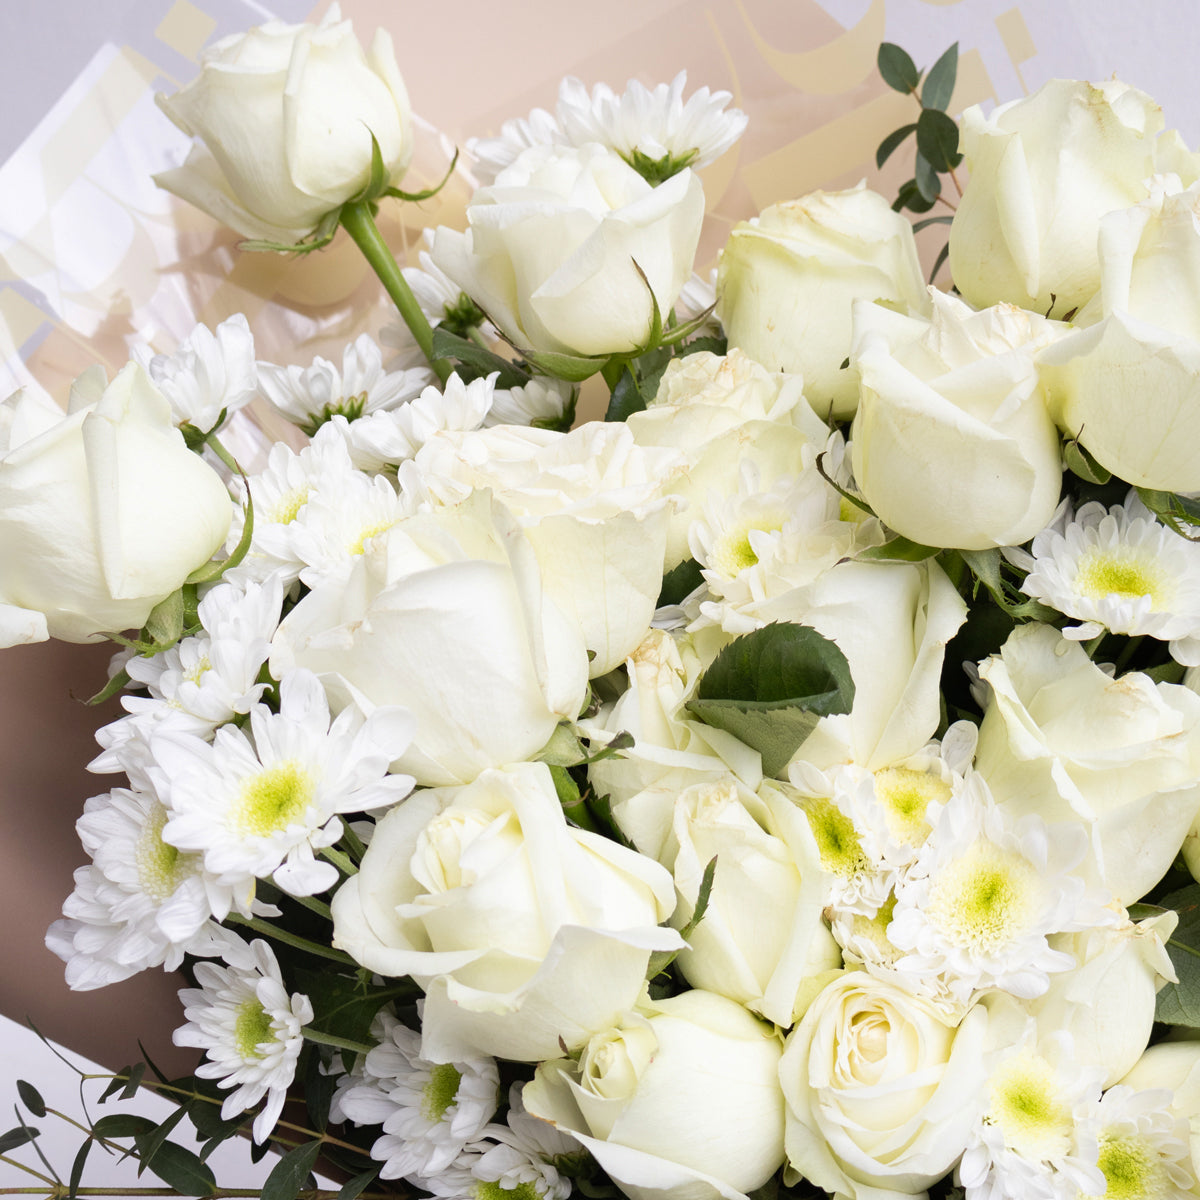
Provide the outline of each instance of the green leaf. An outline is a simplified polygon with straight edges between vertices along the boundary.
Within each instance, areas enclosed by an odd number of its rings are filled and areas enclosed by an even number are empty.
[[[702,919],[707,909],[711,895],[718,858],[714,856],[706,865],[697,894],[697,898],[691,917],[679,931],[682,939],[686,941]],[[664,972],[673,962],[680,951],[656,951],[651,954],[648,961],[647,979],[651,980]]]
[[[895,90],[902,93],[911,93],[915,91],[920,80],[920,74],[911,56],[898,45],[885,42],[880,45],[877,57],[877,63],[880,74],[886,83]]]
[[[919,544],[900,536],[896,536],[882,545],[868,548],[855,556],[858,560],[875,561],[919,562],[924,561],[940,553],[940,549]]]
[[[109,1139],[138,1136],[149,1133],[156,1127],[153,1121],[140,1115],[129,1113],[114,1113],[100,1118],[92,1127],[93,1134],[98,1138]]]
[[[1170,528],[1179,535],[1189,541],[1200,541],[1200,534],[1190,533],[1184,526],[1200,525],[1200,502],[1173,493],[1138,487],[1137,493],[1142,502]]]
[[[284,1155],[271,1171],[264,1184],[261,1193],[261,1200],[294,1200],[303,1186],[320,1154],[322,1143],[318,1140],[297,1146]]]
[[[355,1200],[378,1175],[380,1168],[374,1167],[350,1179],[342,1186],[337,1195],[337,1200]]]
[[[163,1147],[169,1144],[167,1139],[186,1114],[186,1107],[181,1106],[155,1128],[136,1135],[134,1139],[138,1154],[144,1165],[153,1169],[154,1159]]]
[[[120,692],[131,680],[126,668],[122,668],[113,675],[102,689],[86,701],[86,705],[93,706],[101,704]]]
[[[921,90],[921,102],[924,109],[946,110],[951,101],[956,80],[958,60],[958,43],[956,42],[938,59],[928,72]]]
[[[85,1165],[95,1139],[89,1136],[81,1145],[73,1162],[69,1177],[67,1200],[75,1200],[82,1178]]]
[[[148,1169],[167,1185],[183,1196],[208,1196],[216,1190],[215,1178],[209,1167],[193,1152],[175,1143],[165,1141],[150,1160],[145,1163]]]
[[[708,321],[715,309],[715,302],[700,313],[686,321],[673,326],[660,336],[659,345],[665,346],[681,344],[686,338],[704,326]]]
[[[631,366],[627,364],[612,391],[605,416],[605,421],[623,421],[635,412],[644,411],[647,405]]]
[[[128,1078],[121,1092],[120,1099],[127,1100],[135,1096],[139,1090],[141,1082],[146,1070],[145,1062],[140,1062],[128,1071]]]
[[[18,1080],[16,1086],[21,1101],[34,1117],[43,1118],[47,1115],[44,1101],[37,1089],[31,1084],[24,1080]]]
[[[943,224],[948,225],[952,223],[954,219],[952,215],[942,215],[934,217],[925,218],[920,221],[914,222],[912,226],[914,233],[920,232],[926,228],[935,225]]]
[[[1163,1023],[1200,1029],[1200,885],[1194,884],[1167,895],[1159,901],[1163,908],[1174,909],[1179,915],[1179,923],[1166,945],[1179,982],[1174,984],[1168,983],[1157,994],[1155,1019]]]
[[[894,131],[882,140],[876,152],[876,168],[881,168],[894,151],[917,129],[916,123],[910,123]]]
[[[949,246],[948,241],[941,249],[931,269],[929,280],[931,286],[942,267],[948,259]]]
[[[938,174],[932,165],[919,150],[915,158],[915,182],[920,198],[932,205],[940,194],[941,186]]]
[[[5,1154],[14,1149],[26,1144],[41,1135],[39,1130],[21,1126],[17,1126],[0,1135],[0,1154]]]
[[[452,360],[476,369],[480,377],[499,372],[498,387],[505,389],[524,386],[530,382],[531,375],[517,367],[514,363],[471,341],[455,334],[439,325],[433,329],[433,358]]]
[[[919,152],[937,172],[947,172],[958,166],[962,159],[959,149],[959,129],[953,119],[937,109],[927,108],[922,112],[917,124],[917,144]]]
[[[353,1042],[374,1045],[374,1040],[370,1035],[370,1026],[377,1012],[387,1001],[407,992],[407,988],[372,986],[367,973],[361,972],[352,977],[329,970],[316,971],[297,967],[294,972],[297,989],[307,995],[312,1003],[315,1015],[309,1028]]]
[[[906,208],[916,213],[925,212],[932,208],[934,201],[924,198],[914,178],[901,185],[896,200],[892,206],[896,212]]]
[[[790,623],[772,623],[764,628],[742,636],[723,649],[701,679],[695,698],[687,706],[687,711],[705,723],[731,733],[762,754],[764,775],[776,775],[814,729],[821,716],[850,711],[856,689],[843,651],[812,628]]]
[[[663,578],[661,590],[655,608],[679,603],[704,582],[701,565],[693,558],[688,558],[668,572]]]
[[[1112,473],[1105,468],[1075,439],[1065,441],[1063,448],[1066,465],[1076,476],[1087,482],[1099,485],[1107,484],[1112,477]]]
[[[567,767],[555,764],[548,764],[555,787],[558,799],[569,817],[573,808],[581,803],[581,795],[579,787]]]
[[[150,612],[145,625],[145,634],[155,644],[165,646],[173,646],[179,641],[183,633],[183,625],[184,609],[182,591],[177,589]]]

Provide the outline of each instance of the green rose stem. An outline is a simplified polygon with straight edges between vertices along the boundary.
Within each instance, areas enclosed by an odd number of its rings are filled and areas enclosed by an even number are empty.
[[[444,385],[452,370],[447,360],[434,358],[432,328],[416,300],[395,259],[377,228],[368,202],[358,201],[345,204],[341,211],[340,222],[361,251],[387,291],[423,353]]]

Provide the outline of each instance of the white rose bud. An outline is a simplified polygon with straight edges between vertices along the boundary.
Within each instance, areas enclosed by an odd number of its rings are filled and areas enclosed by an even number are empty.
[[[1049,940],[1053,949],[1071,954],[1078,965],[1069,971],[1051,975],[1048,992],[1026,1004],[1043,1036],[1066,1030],[1073,1038],[1073,1061],[1080,1065],[1100,1067],[1106,1072],[1101,1086],[1106,1088],[1121,1080],[1137,1061],[1148,1044],[1155,1017],[1156,992],[1166,983],[1177,981],[1165,944],[1178,922],[1177,913],[1167,912],[1135,923],[1127,919],[1118,927],[1098,928],[1075,934],[1059,934]]]
[[[541,145],[526,150],[487,187],[476,192],[467,208],[468,232],[437,228],[433,250],[434,263],[469,295],[508,337],[525,348],[578,355],[603,355],[632,351],[646,342],[652,328],[652,293],[664,321],[690,276],[704,211],[704,196],[697,176],[685,169],[654,188],[615,153],[593,143],[580,149]]]
[[[889,978],[878,978],[864,971],[851,971],[825,987],[787,1040],[779,1070],[787,1106],[786,1147],[789,1165],[820,1188],[851,1200],[883,1200],[921,1192],[949,1171],[964,1150],[984,1097],[985,1070],[983,1057],[988,1021],[986,1010],[977,1005],[959,1021]]]
[[[393,767],[427,785],[470,782],[484,769],[532,758],[545,746],[560,721],[577,717],[587,690],[587,656],[579,630],[545,597],[535,553],[510,514],[484,491],[456,506],[403,519],[375,539],[344,576],[319,584],[288,614],[275,636],[270,664],[277,677],[299,665],[319,674],[335,708],[401,705],[416,715],[414,742]]]
[[[708,992],[690,991],[627,1014],[615,1027],[596,1034],[586,1045],[577,1065],[562,1058],[542,1064],[523,1094],[528,1111],[576,1137],[632,1200],[743,1200],[743,1194],[765,1183],[783,1162],[783,1103],[777,1077],[781,1049],[774,1031],[734,1002]]]
[[[576,1049],[638,1001],[652,950],[677,950],[682,944],[675,931],[658,927],[674,907],[670,876],[659,864],[609,839],[568,826],[548,768],[543,764],[525,763],[486,772],[466,787],[421,790],[380,819],[359,871],[346,882],[333,899],[334,943],[372,971],[395,977],[410,975],[426,990],[422,1024],[422,1058],[447,1063],[485,1054],[532,1062],[561,1054],[560,1040]]]
[[[1062,474],[1058,433],[1048,413],[1033,358],[1034,350],[1064,333],[1066,328],[1005,304],[977,314],[959,301],[932,290],[933,320],[928,322],[900,316],[874,304],[855,304],[855,347],[852,358],[862,378],[861,400],[850,435],[854,479],[878,517],[896,532],[922,545],[976,550],[1023,543],[1051,520],[1060,495]]]
[[[54,638],[74,642],[95,641],[102,633],[142,627],[154,606],[179,588],[191,571],[205,563],[224,541],[234,506],[218,474],[188,448],[173,422],[172,409],[141,367],[131,362],[107,385],[101,368],[94,368],[75,381],[67,414],[31,394],[18,392],[0,408],[0,647]]]
[[[1079,870],[1127,906],[1140,898],[1167,872],[1200,808],[1200,696],[1183,686],[1155,682],[1138,671],[1113,678],[1093,663],[1082,646],[1047,625],[1029,624],[1016,628],[999,652],[980,664],[979,674],[991,689],[981,729],[975,767],[1004,808],[1014,816],[1036,811],[1047,823],[1080,821],[1091,835],[1091,852]]]
[[[1150,199],[1129,209],[1107,215],[1100,224],[1101,291],[1098,300],[1080,315],[1080,324],[1099,320],[1043,352],[1037,360],[1050,396],[1051,412],[1058,424],[1119,478],[1138,486],[1171,491],[1200,490],[1200,460],[1194,451],[1200,439],[1200,307],[1192,300],[1200,286],[1200,185],[1186,191],[1168,194],[1161,186]]]
[[[1146,180],[1158,171],[1178,169],[1180,156],[1174,141],[1164,141],[1161,153],[1155,141],[1164,124],[1161,111],[1149,96],[1117,80],[1097,84],[1053,79],[1030,97],[996,107],[987,118],[977,106],[966,109],[962,119],[962,148],[970,176],[949,233],[949,262],[956,287],[971,304],[981,309],[1004,301],[1046,315],[1063,316],[1087,303],[1101,286],[1096,237],[1104,214],[1135,204],[1147,196]]]
[[[855,371],[841,368],[851,348],[851,306],[856,299],[890,301],[917,313],[926,310],[925,287],[909,220],[893,211],[884,198],[861,185],[841,192],[818,192],[767,208],[758,218],[735,226],[721,255],[717,284],[717,312],[727,333],[730,348],[740,348],[772,372],[784,371],[801,374],[809,402],[823,419],[852,417],[858,402],[858,380]]]
[[[324,215],[354,197],[370,180],[373,134],[391,184],[399,183],[413,153],[411,110],[389,34],[379,29],[366,54],[334,3],[320,25],[289,25],[275,21],[217,42],[203,53],[200,74],[173,97],[158,96],[159,105],[182,131],[201,140],[182,167],[156,175],[156,182],[247,237],[292,244],[313,231]]]

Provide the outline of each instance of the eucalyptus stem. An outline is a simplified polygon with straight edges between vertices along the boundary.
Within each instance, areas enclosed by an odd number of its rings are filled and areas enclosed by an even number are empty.
[[[291,946],[345,965],[357,968],[359,964],[347,954],[334,948],[322,945],[273,925],[259,918],[248,918],[232,913],[225,919],[231,923],[243,926],[263,935]]]
[[[40,1180],[51,1187],[55,1186],[54,1180],[31,1167],[27,1165],[0,1153],[0,1163],[4,1163],[14,1167]],[[35,1189],[16,1189],[23,1191],[35,1191],[39,1193],[45,1192],[45,1187]],[[4,1190],[0,1190],[1,1195]]]
[[[433,358],[433,331],[410,288],[390,249],[379,232],[369,202],[359,201],[345,204],[341,210],[341,225],[355,242],[380,280],[426,358],[442,383],[446,382],[451,372],[450,364],[445,360]]]

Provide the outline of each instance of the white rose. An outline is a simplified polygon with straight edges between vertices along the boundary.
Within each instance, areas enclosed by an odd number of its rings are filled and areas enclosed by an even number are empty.
[[[1049,626],[1030,624],[1016,628],[999,652],[980,664],[980,675],[991,689],[981,729],[975,767],[1005,809],[1016,816],[1036,811],[1047,823],[1081,821],[1091,836],[1091,853],[1080,870],[1108,889],[1120,903],[1129,905],[1145,894],[1167,871],[1200,808],[1200,696],[1182,686],[1154,682],[1141,672],[1131,672],[1114,679],[1094,664],[1080,643],[1069,641]]]
[[[638,1000],[652,950],[675,950],[682,944],[674,930],[657,928],[674,907],[670,875],[655,862],[611,840],[567,825],[549,769],[544,764],[524,763],[486,772],[468,786],[418,791],[379,820],[359,872],[347,881],[333,898],[334,942],[370,970],[390,977],[413,976],[426,992],[422,1024],[422,1058],[447,1063],[485,1054],[532,1062],[561,1054],[560,1040],[575,1049]]]
[[[402,519],[372,541],[348,572],[317,585],[286,617],[275,636],[271,662],[276,676],[299,665],[319,674],[335,708],[398,704],[412,711],[418,723],[413,743],[393,767],[425,784],[466,783],[486,768],[531,758],[544,747],[560,720],[577,717],[587,690],[587,657],[580,633],[544,595],[535,553],[509,513],[484,491],[455,507]]]
[[[1099,243],[1101,278],[1099,299],[1080,315],[1080,323],[1099,320],[1043,352],[1037,360],[1050,395],[1051,413],[1060,426],[1121,479],[1138,486],[1171,491],[1200,490],[1200,460],[1193,450],[1200,439],[1200,307],[1190,301],[1200,286],[1200,185],[1172,195],[1159,186],[1151,199],[1124,211],[1111,213],[1101,221]]]
[[[615,153],[595,144],[578,149],[541,145],[526,150],[487,187],[477,191],[467,207],[468,232],[437,229],[432,254],[436,265],[477,302],[504,334],[525,348],[579,355],[602,355],[632,351],[647,341],[652,321],[651,290],[664,321],[690,276],[705,205],[699,178],[686,169],[654,188]]]
[[[369,182],[373,134],[391,183],[398,183],[413,153],[410,103],[396,63],[390,34],[379,29],[365,54],[335,2],[320,25],[289,25],[275,21],[217,42],[203,53],[200,74],[173,97],[158,96],[159,105],[179,128],[200,140],[182,167],[156,175],[156,182],[247,237],[291,243],[313,231],[324,215],[352,198]]]
[[[1027,98],[996,107],[987,118],[976,105],[963,112],[961,141],[970,176],[949,233],[949,262],[956,287],[971,304],[981,309],[1004,301],[1042,314],[1063,316],[1087,303],[1101,286],[1096,240],[1101,218],[1107,213],[1133,205],[1147,196],[1146,180],[1156,172],[1181,166],[1175,142],[1165,141],[1160,153],[1155,141],[1164,124],[1161,111],[1149,96],[1117,80],[1097,84],[1054,79]]]
[[[777,1076],[781,1049],[773,1029],[730,1000],[704,991],[690,991],[626,1014],[618,1026],[595,1034],[576,1063],[562,1059],[543,1063],[523,1094],[528,1111],[576,1137],[632,1200],[744,1200],[744,1194],[765,1183],[783,1162],[783,1104]]]
[[[742,463],[753,462],[764,488],[777,479],[798,474],[806,466],[806,457],[824,446],[830,432],[805,401],[799,376],[770,372],[736,348],[723,357],[702,350],[669,362],[654,400],[644,411],[631,414],[625,422],[640,446],[676,449],[684,455],[684,462],[665,476],[662,483],[663,493],[685,499],[671,518],[666,564],[669,569],[689,557],[688,529],[712,494],[725,497],[735,493]]]
[[[1165,983],[1177,981],[1165,944],[1179,920],[1176,913],[1168,912],[1136,922],[1125,919],[1119,926],[1092,929],[1081,933],[1056,935],[1048,940],[1052,949],[1072,954],[1077,964],[1073,970],[1051,975],[1048,992],[1026,1004],[1043,1036],[1066,1030],[1073,1038],[1073,1061],[1080,1065],[1102,1067],[1106,1073],[1101,1086],[1106,1088],[1119,1081],[1132,1068],[1148,1044],[1155,1017],[1156,994]]]
[[[617,826],[642,852],[659,859],[670,833],[675,797],[693,784],[718,781],[732,774],[753,791],[762,779],[760,755],[731,734],[689,717],[683,710],[700,677],[703,663],[690,637],[652,628],[627,662],[629,686],[615,703],[583,726],[595,743],[604,744],[620,731],[633,735],[634,745],[616,757],[603,759],[589,766],[589,780],[598,795],[609,797]]]
[[[933,316],[930,322],[900,316],[874,304],[855,304],[855,345],[852,357],[861,377],[861,398],[850,436],[854,479],[878,517],[896,532],[922,545],[974,549],[1021,544],[1049,523],[1059,499],[1062,473],[1058,433],[1048,413],[1032,352],[1066,330],[1038,316],[1004,304],[977,314],[955,299],[931,289]]]
[[[985,1098],[983,1086],[987,1074],[983,1059],[988,1020],[986,1009],[975,1006],[959,1021],[889,978],[878,978],[864,971],[851,971],[825,987],[787,1040],[779,1070],[787,1106],[786,1147],[789,1165],[817,1186],[852,1200],[883,1200],[920,1193],[947,1173],[962,1153]]]
[[[851,308],[854,300],[886,300],[920,313],[928,304],[910,221],[892,210],[885,198],[861,185],[841,192],[816,191],[802,198],[772,206],[755,219],[735,226],[721,255],[717,283],[717,312],[727,333],[730,348],[740,348],[772,372],[800,373],[809,402],[822,418],[845,419],[853,415],[858,401],[858,380],[854,370],[841,368],[851,348]]]
[[[170,406],[140,366],[130,363],[107,385],[102,369],[94,368],[76,380],[66,416],[51,403],[19,391],[0,408],[0,646],[56,638],[76,642],[95,640],[101,633],[141,627],[155,605],[179,588],[191,571],[206,562],[224,541],[234,505],[219,476],[199,456],[189,451],[174,424]]]
[[[780,790],[767,784],[757,795],[730,777],[723,781],[694,785],[678,795],[667,854],[681,901],[672,922],[679,927],[692,918],[705,868],[714,857],[718,859],[708,906],[676,963],[691,985],[724,995],[784,1028],[790,1027],[816,989],[814,979],[841,966],[841,954],[823,918],[830,883],[804,811]]]
[[[593,679],[616,668],[634,651],[648,630],[661,589],[671,504],[660,495],[660,477],[682,460],[677,452],[638,447],[625,424],[590,422],[566,433],[523,427],[500,426],[473,432],[439,432],[429,439],[415,457],[415,467],[431,495],[452,504],[473,489],[488,488],[517,517],[538,558],[544,586],[553,601],[581,630],[592,659],[589,672]]]

